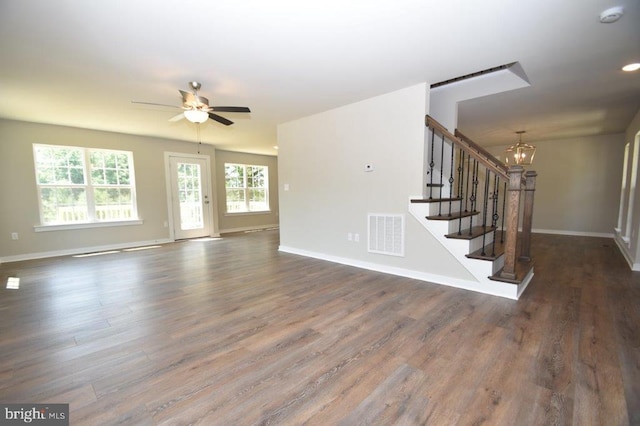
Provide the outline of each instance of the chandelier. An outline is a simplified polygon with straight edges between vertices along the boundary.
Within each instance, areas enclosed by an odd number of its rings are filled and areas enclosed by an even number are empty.
[[[527,133],[522,130],[515,133],[518,134],[518,142],[505,150],[505,161],[507,164],[524,165],[531,165],[536,151],[536,147],[522,142],[522,134]]]

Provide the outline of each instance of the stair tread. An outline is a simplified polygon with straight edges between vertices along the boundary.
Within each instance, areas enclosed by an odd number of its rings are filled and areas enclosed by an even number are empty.
[[[466,255],[467,259],[468,258],[491,261],[495,260],[501,256],[504,252],[504,243],[500,241],[502,231],[497,231],[495,237],[495,248],[492,242],[486,245],[486,246]]]
[[[431,220],[443,220],[447,221],[454,220],[475,215],[480,214],[479,210],[474,212],[455,212],[450,214],[446,214],[426,216],[426,219]]]
[[[410,202],[413,203],[429,203],[442,202],[455,201],[459,201],[462,199],[459,197],[456,197],[452,198],[431,198],[415,199],[411,199]]]
[[[426,183],[426,187],[440,188],[444,187],[444,184],[430,183],[428,183],[427,185]]]
[[[504,278],[500,276],[503,269],[500,269],[497,273],[493,275],[488,277],[490,280],[503,282],[513,284],[518,284],[522,283],[529,274],[532,269],[534,265],[534,261],[517,261],[515,271],[516,275],[515,279]]]
[[[466,255],[469,259],[487,260],[491,261],[495,260],[504,254],[504,249],[503,245],[496,241],[496,245],[495,250],[491,244],[487,244],[487,246],[483,249],[481,248],[473,252]],[[484,251],[484,254],[481,253]]]
[[[471,229],[463,229],[459,235],[457,232],[445,235],[446,238],[455,239],[461,239],[470,240],[488,233],[493,232],[496,228],[489,226],[485,227],[481,225],[472,227]]]

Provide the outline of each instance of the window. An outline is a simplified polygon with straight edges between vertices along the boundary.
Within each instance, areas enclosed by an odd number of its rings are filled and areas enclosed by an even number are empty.
[[[52,225],[137,220],[137,211],[135,199],[135,187],[132,152],[34,144],[34,155],[36,178],[39,198],[41,225]]]
[[[263,166],[225,163],[225,177],[227,213],[233,213],[256,212],[269,211],[268,190],[268,166]]]

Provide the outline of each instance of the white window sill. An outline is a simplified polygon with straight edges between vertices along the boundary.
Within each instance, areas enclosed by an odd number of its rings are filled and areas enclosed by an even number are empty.
[[[228,213],[230,212],[225,213],[225,216],[236,216],[257,215],[265,215],[270,214],[273,212],[270,210],[265,210],[263,211],[242,212],[238,212]]]
[[[66,224],[38,225],[34,226],[34,231],[37,232],[57,231],[64,230],[71,230],[92,228],[113,227],[124,226],[139,225],[143,224],[143,220],[128,220],[124,221],[95,222],[93,222]]]

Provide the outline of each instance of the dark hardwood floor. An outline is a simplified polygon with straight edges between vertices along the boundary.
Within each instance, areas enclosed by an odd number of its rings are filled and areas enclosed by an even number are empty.
[[[640,274],[631,272],[611,239],[534,234],[532,251],[537,273],[523,297],[518,302],[278,252],[278,231],[266,231],[226,237],[220,240],[168,244],[160,248],[83,258],[70,257],[0,264],[0,403],[70,403],[71,425],[131,424],[140,425],[201,423],[205,425],[298,424],[330,425],[389,424],[537,425],[542,424],[606,425],[640,424]],[[20,290],[4,289],[9,276],[21,278]]]

